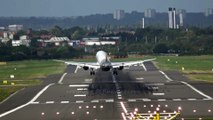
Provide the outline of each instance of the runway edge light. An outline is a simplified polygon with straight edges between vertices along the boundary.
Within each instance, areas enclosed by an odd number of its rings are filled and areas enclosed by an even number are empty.
[[[3,84],[7,84],[9,82],[7,80],[3,80]]]

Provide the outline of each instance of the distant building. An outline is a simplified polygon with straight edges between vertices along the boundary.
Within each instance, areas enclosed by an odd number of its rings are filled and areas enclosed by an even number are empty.
[[[144,12],[144,16],[147,18],[151,18],[155,17],[156,13],[156,10],[154,9],[148,8],[150,9],[146,9]]]
[[[22,35],[24,36],[20,36],[19,40],[12,40],[12,46],[14,47],[23,45],[29,47],[30,45],[31,40],[29,40],[27,35]]]
[[[169,8],[168,11],[169,24],[169,28],[172,29],[173,27],[173,11],[172,13],[173,9],[174,8]]]
[[[93,40],[94,41],[95,40],[96,41],[101,39],[98,37],[86,37],[81,39],[84,41],[89,40]]]
[[[111,36],[113,37],[101,37],[101,40],[120,40],[120,37],[116,36]]]
[[[9,31],[15,31],[22,30],[23,29],[23,25],[9,25],[8,28]]]
[[[61,45],[65,42],[69,42],[70,41],[68,37],[52,37],[48,42],[56,44],[54,45],[56,46],[60,46]]]
[[[185,19],[186,16],[186,12],[187,14],[186,10],[182,9],[177,9],[176,11],[176,15],[182,14]]]
[[[74,47],[80,45],[81,41],[79,40],[71,40],[68,44],[70,45],[68,46],[73,46]]]
[[[169,8],[168,11],[169,24],[169,28],[172,29],[180,28],[178,27],[180,26],[176,24],[176,8]]]
[[[113,19],[120,20],[124,18],[125,17],[125,13],[124,10],[117,10],[115,11],[114,11],[113,15]]]
[[[30,46],[30,42],[32,41],[29,40],[12,40],[12,46],[14,47],[23,45],[29,47]]]
[[[89,40],[91,41],[87,40],[89,41],[85,41],[85,45],[88,46],[98,45],[96,46],[104,45],[114,45],[117,43],[114,41],[93,41]]]
[[[50,44],[54,46],[61,46],[62,44],[62,46],[66,44],[69,44],[70,40],[68,37],[53,37],[50,39],[39,39],[38,42],[39,42],[41,47],[44,47]]]
[[[179,18],[179,26],[183,26],[184,24],[184,20],[186,17],[186,10],[182,9],[177,9],[176,12],[176,14]]]
[[[204,15],[207,17],[213,14],[213,8],[209,8],[205,10]]]
[[[5,27],[0,27],[0,31],[6,30],[5,29]]]
[[[14,37],[15,32],[14,34],[14,32],[2,31],[1,33],[0,31],[0,36],[1,42],[6,43],[10,40],[12,40]]]

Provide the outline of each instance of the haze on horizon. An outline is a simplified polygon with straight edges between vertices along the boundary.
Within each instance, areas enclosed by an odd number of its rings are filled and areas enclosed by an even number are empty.
[[[29,17],[32,16],[45,16],[50,17],[57,16],[55,17],[68,16],[81,16],[93,14],[99,14],[113,13],[113,11],[117,9],[122,9],[126,11],[124,12],[128,12],[135,11],[142,12],[146,9],[151,8],[153,8],[157,10],[157,12],[167,12],[169,6],[170,7],[174,7],[178,9],[184,9],[188,11],[186,12],[204,12],[205,9],[209,8],[213,8],[213,0],[1,0],[0,7],[0,16],[6,16],[4,17],[13,16]]]

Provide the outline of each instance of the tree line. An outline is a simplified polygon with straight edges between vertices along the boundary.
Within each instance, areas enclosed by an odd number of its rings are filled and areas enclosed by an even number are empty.
[[[11,40],[7,43],[0,43],[0,61],[22,60],[27,59],[55,59],[83,57],[84,55],[93,54],[98,50],[105,50],[112,55],[121,56],[125,56],[125,57],[129,54],[157,54],[164,53],[166,54],[171,53],[183,55],[194,55],[213,54],[213,27],[203,28],[192,27],[190,28],[183,28],[175,30],[169,29],[165,29],[150,27],[143,29],[139,28],[135,29],[125,29],[121,28],[118,33],[117,31],[119,30],[107,32],[103,29],[98,29],[93,31],[85,29],[80,27],[76,27],[65,29],[60,28],[59,26],[55,26],[55,27],[49,30],[32,31],[29,35],[31,39],[30,47],[22,46],[12,47]],[[72,47],[66,44],[63,46],[53,46],[39,47],[37,39],[38,41],[40,35],[65,36],[69,37],[71,39],[82,39],[83,37],[94,36],[104,37],[111,36],[120,36],[120,40],[116,41],[117,45],[97,46],[95,45],[90,47],[86,46],[86,48],[90,50],[90,52],[85,51],[85,47],[80,46]],[[18,38],[20,35],[27,34],[26,31],[21,30],[14,36]]]

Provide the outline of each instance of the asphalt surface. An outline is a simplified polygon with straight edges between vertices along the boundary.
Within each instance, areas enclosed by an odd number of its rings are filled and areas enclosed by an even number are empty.
[[[179,73],[173,71],[165,72],[165,73],[156,69],[154,65],[150,62],[145,64],[147,71],[141,66],[133,66],[122,71],[119,71],[117,76],[112,74],[111,72],[106,72],[98,71],[95,76],[90,76],[89,71],[85,71],[81,69],[78,69],[74,66],[69,66],[63,75],[58,75],[48,78],[52,82],[48,82],[38,90],[37,95],[33,94],[29,95],[27,98],[23,97],[29,94],[22,93],[22,98],[27,100],[22,100],[19,97],[18,101],[25,102],[17,108],[17,104],[13,110],[0,114],[0,120],[75,120],[118,120],[127,118],[131,112],[133,112],[136,107],[138,109],[138,113],[146,113],[150,112],[153,113],[157,107],[160,108],[160,112],[173,112],[178,110],[178,106],[182,108],[180,118],[187,118],[194,117],[198,118],[209,117],[213,118],[213,84],[201,82],[196,82],[190,81]],[[6,106],[0,108],[5,110]],[[8,103],[9,99],[5,104]],[[124,117],[122,116],[124,112]]]

